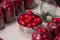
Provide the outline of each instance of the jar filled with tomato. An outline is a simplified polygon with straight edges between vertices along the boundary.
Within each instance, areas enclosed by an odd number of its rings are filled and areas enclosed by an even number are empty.
[[[16,4],[16,0],[11,0],[11,6],[14,8],[15,16],[17,15]]]
[[[25,9],[32,9],[35,5],[35,0],[24,0],[24,3]]]
[[[21,12],[22,14],[24,11],[24,1],[22,0],[16,0],[16,6],[17,14],[15,15],[19,16]]]
[[[15,13],[14,8],[11,4],[10,0],[6,0],[4,1],[3,1],[2,5],[4,14],[5,22],[9,23],[15,20]]]
[[[4,17],[3,11],[1,6],[1,2],[0,4],[0,30],[4,29],[5,28]]]

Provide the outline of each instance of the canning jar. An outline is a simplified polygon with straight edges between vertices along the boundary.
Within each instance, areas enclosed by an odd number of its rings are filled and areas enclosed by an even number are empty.
[[[37,28],[35,32],[33,32],[32,36],[32,40],[52,40],[52,37],[48,29],[47,28],[43,28],[39,27],[40,28]]]
[[[4,27],[5,29],[4,18],[3,11],[0,3],[0,29],[1,31]]]
[[[52,18],[52,17],[56,16],[56,8],[57,8],[55,0],[44,0],[41,2],[40,9],[41,11],[40,12],[43,18],[46,22],[50,22]]]
[[[16,4],[17,16],[21,15],[19,14],[22,13],[24,12],[24,1],[22,0],[17,0],[16,3]]]
[[[6,0],[5,2],[4,0],[2,4],[4,5],[2,5],[3,7],[4,14],[5,18],[5,22],[9,23],[15,20],[15,11],[13,10],[15,10],[13,6],[12,7],[11,2]]]
[[[32,9],[35,5],[35,0],[24,0],[24,3],[25,9]]]
[[[16,8],[16,0],[11,0],[11,6],[13,7],[15,15],[15,17],[17,13]]]

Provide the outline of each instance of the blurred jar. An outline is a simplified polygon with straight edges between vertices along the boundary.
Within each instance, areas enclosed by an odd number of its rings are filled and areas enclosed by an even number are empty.
[[[16,4],[16,0],[11,0],[11,5],[14,9],[15,15],[17,15]]]
[[[5,21],[5,22],[9,23],[14,21],[15,19],[15,13],[14,8],[11,4],[10,0],[6,0],[4,1],[3,1],[2,5],[4,13]]]
[[[3,11],[1,6],[1,2],[0,4],[0,30],[4,29],[5,28],[4,19]]]
[[[40,7],[41,11],[40,11],[42,16],[44,20],[48,22],[51,21],[52,17],[56,16],[56,8],[57,8],[55,0],[43,0],[41,3]]]
[[[21,12],[22,14],[24,11],[24,1],[22,0],[17,0],[16,2],[16,6],[17,14],[15,15],[19,16]]]
[[[43,27],[40,27],[36,29],[35,32],[33,32],[32,36],[32,40],[52,40],[52,38],[51,34],[47,28]]]
[[[32,9],[33,8],[35,4],[35,0],[24,0],[24,3],[25,9]]]

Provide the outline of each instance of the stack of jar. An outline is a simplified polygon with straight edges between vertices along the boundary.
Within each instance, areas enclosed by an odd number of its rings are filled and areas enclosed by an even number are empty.
[[[0,21],[0,30],[4,28],[5,26],[4,25],[5,23],[9,23],[13,22],[16,18],[18,16],[22,13],[25,12],[24,9],[24,8],[28,9],[33,8],[34,4],[34,0],[0,0],[0,18],[1,16]]]

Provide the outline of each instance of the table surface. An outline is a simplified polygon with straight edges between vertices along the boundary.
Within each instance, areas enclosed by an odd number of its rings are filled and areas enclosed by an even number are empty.
[[[14,22],[5,26],[7,27],[5,29],[0,31],[0,37],[4,39],[5,40],[31,40],[31,34],[24,34],[24,33],[20,31],[19,24],[18,25],[17,21]],[[32,9],[32,11],[39,13],[40,13],[40,8],[39,4],[40,4],[39,0],[36,0],[36,1],[38,5],[36,8]],[[59,15],[60,13],[60,8],[57,7],[56,15]]]

